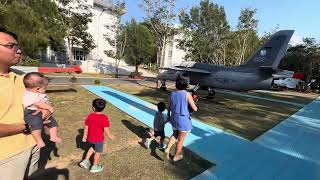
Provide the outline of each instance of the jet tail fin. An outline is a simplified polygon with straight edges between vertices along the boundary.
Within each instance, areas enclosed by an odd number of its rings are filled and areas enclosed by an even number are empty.
[[[242,65],[240,66],[249,67],[261,67],[259,66],[271,67],[275,69],[277,68],[280,62],[280,61],[284,56],[286,52],[288,45],[289,42],[294,32],[294,30],[283,30],[277,32],[271,36],[269,40],[258,49],[254,54],[250,56],[246,62]]]

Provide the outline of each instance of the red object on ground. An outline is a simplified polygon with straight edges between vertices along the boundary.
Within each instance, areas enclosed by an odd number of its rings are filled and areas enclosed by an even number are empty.
[[[38,72],[45,73],[82,73],[82,70],[80,66],[72,66],[68,68],[64,68],[48,67],[40,67],[38,68]]]
[[[142,76],[134,76],[129,79],[139,80],[143,80],[145,78]]]
[[[304,77],[304,73],[300,72],[295,72],[293,76],[293,78],[302,80]]]

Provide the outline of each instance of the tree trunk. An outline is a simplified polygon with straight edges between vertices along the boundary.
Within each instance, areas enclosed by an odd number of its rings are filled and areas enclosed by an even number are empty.
[[[115,78],[118,78],[119,76],[119,64],[120,60],[118,59],[116,59],[116,67]]]
[[[161,55],[160,62],[160,67],[163,67],[164,66],[164,62],[165,58],[166,48],[167,39],[165,36],[162,41]]]
[[[72,45],[73,46],[70,39],[68,37],[68,43],[69,51],[69,55],[68,56],[70,65],[73,65],[73,61],[74,57],[73,58],[72,47],[73,49]]]
[[[138,73],[138,65],[136,65],[135,68],[135,72]]]

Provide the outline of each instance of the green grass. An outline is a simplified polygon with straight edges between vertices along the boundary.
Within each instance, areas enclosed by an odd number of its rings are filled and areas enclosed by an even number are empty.
[[[111,127],[111,132],[115,137],[114,141],[106,140],[104,151],[101,162],[105,167],[104,173],[96,174],[92,174],[78,166],[84,152],[82,147],[81,141],[85,117],[91,112],[91,102],[96,96],[77,86],[59,87],[50,86],[48,90],[48,94],[55,107],[55,117],[59,124],[59,134],[63,139],[63,143],[57,145],[56,151],[53,146],[49,144],[42,150],[41,159],[41,164],[46,165],[46,169],[40,171],[39,176],[35,179],[63,179],[64,176],[69,176],[69,179],[141,179],[189,179],[204,171],[213,165],[207,161],[202,159],[195,154],[185,149],[185,160],[174,164],[162,161],[163,152],[155,148],[156,144],[154,141],[151,149],[145,149],[138,143],[144,136],[146,126],[133,118],[122,112],[110,104],[108,104],[104,112],[109,116]],[[60,155],[57,157],[53,154]]]
[[[208,124],[226,131],[240,136],[250,140],[253,140],[273,127],[299,110],[298,107],[266,101],[253,99],[232,95],[217,93],[214,99],[203,99],[198,102],[198,112],[193,113],[193,117]],[[170,91],[165,92],[154,88],[149,85],[145,85],[141,83],[133,84],[116,84],[114,83],[106,85],[119,90],[139,97],[151,103],[156,104],[160,101],[166,102]],[[206,91],[198,90],[199,95],[203,97],[207,95]]]

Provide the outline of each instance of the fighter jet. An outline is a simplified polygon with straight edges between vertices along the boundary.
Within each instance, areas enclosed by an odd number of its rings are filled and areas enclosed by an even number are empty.
[[[278,68],[280,61],[284,56],[287,50],[288,44],[294,32],[293,30],[282,30],[273,34],[266,43],[261,46],[258,50],[249,57],[245,63],[239,66],[230,67],[213,65],[213,64],[189,62],[183,62],[179,65],[174,67],[163,67],[164,72],[160,73],[157,78],[163,82],[163,80],[175,80],[176,76],[182,73],[190,78],[190,84],[202,87],[206,87],[210,96],[214,96],[215,92],[214,89],[225,89],[235,91],[244,91],[266,89],[270,89],[273,85],[275,79],[291,77],[295,74],[291,71],[282,70]]]

